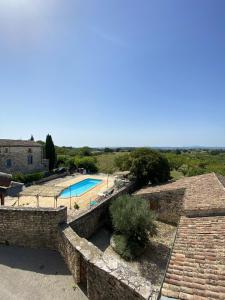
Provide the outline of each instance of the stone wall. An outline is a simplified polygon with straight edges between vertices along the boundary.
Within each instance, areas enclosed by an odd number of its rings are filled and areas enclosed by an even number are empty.
[[[85,212],[81,215],[80,215],[74,220],[69,223],[69,224],[72,228],[78,235],[87,239],[93,234],[100,228],[104,225],[109,223],[110,218],[109,215],[109,206],[112,201],[121,195],[127,193],[133,192],[134,188],[134,184],[129,184],[129,185],[122,188],[119,191],[103,200],[97,205],[92,207],[89,211]]]
[[[136,274],[131,274],[131,271],[126,269],[124,265],[121,265],[117,262],[113,261],[111,257],[107,259],[99,249],[85,239],[80,237],[74,232],[70,226],[63,225],[59,227],[58,240],[58,250],[64,259],[71,273],[73,274],[75,282],[78,284],[82,282],[83,287],[86,286],[87,297],[91,300],[115,300],[122,299],[120,300],[137,299],[150,299],[152,292],[151,283],[145,279],[135,275]],[[81,273],[81,266],[87,269]]]
[[[10,207],[0,207],[0,243],[5,244],[31,247],[35,247],[57,249],[57,240],[58,224],[66,222],[66,207],[60,207],[57,209],[32,208]]]
[[[12,174],[24,172],[25,173],[48,170],[47,169],[47,165],[43,165],[43,153],[42,146],[29,147],[25,146],[19,146],[15,147],[6,147],[4,148],[8,148],[8,154],[3,151],[0,155],[0,171],[3,172]],[[28,155],[32,155],[33,159],[33,163],[32,164],[28,164]],[[10,159],[12,164],[11,167],[7,167],[6,163],[7,159]],[[31,154],[29,151],[30,148]]]
[[[164,191],[152,193],[150,193],[139,195],[142,197],[148,200],[149,202],[150,209],[155,211],[157,214],[157,218],[161,221],[168,223],[175,224],[177,225],[179,221],[180,217],[183,213],[183,199],[185,191],[185,188],[180,188],[180,189]]]

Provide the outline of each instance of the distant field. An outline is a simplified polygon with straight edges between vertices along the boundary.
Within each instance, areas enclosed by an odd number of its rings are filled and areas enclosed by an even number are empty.
[[[211,172],[215,172],[225,176],[225,153],[212,154],[208,152],[204,151],[193,151],[189,152],[186,152],[179,154],[174,153],[176,152],[169,152],[163,153],[169,161],[172,170],[171,173],[172,178],[176,180],[181,178],[185,175],[186,176],[191,176],[198,175]],[[97,165],[99,169],[99,172],[107,173],[111,173],[119,171],[115,166],[114,161],[116,156],[125,154],[120,152],[115,152],[113,153],[108,153],[95,156],[97,160]],[[187,172],[181,172],[186,169]]]
[[[103,154],[95,156],[97,160],[97,166],[99,170],[99,172],[111,174],[117,171],[120,171],[115,167],[114,163],[115,157],[119,155],[123,155],[125,153],[117,152],[119,153],[116,152],[112,153]]]

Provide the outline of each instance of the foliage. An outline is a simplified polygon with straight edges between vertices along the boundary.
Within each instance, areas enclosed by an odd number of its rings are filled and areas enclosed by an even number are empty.
[[[122,257],[127,260],[132,260],[136,257],[140,256],[143,252],[145,248],[145,247],[138,242],[131,239],[128,239],[127,236],[119,234],[114,234],[113,237],[113,241],[115,245],[115,251]]]
[[[136,150],[131,153],[131,159],[132,161],[130,170],[136,181],[139,185],[144,185],[150,183],[148,182],[155,183],[160,183],[168,181],[170,178],[170,170],[168,160],[158,152],[150,149],[145,148],[141,148]]]
[[[186,176],[192,176],[199,175],[212,172],[215,172],[225,176],[225,154],[223,150],[219,151],[220,150],[215,150],[203,151],[191,150],[193,151],[186,152],[182,151],[181,155],[178,155],[174,152],[168,152],[164,154],[167,158],[169,162],[171,170],[175,170],[182,173]]]
[[[124,171],[130,170],[132,162],[131,157],[129,153],[123,153],[125,154],[117,155],[115,158],[114,163],[115,165],[119,170]]]
[[[127,259],[133,259],[139,252],[139,248],[145,248],[148,241],[148,235],[152,236],[156,234],[156,227],[154,222],[155,216],[150,210],[146,201],[136,196],[123,195],[113,201],[110,207],[110,211],[112,222],[115,232],[115,238],[116,248],[123,257]]]
[[[106,153],[99,155],[95,156],[97,161],[97,165],[99,172],[110,174],[114,173],[114,172],[118,171],[118,169],[115,165],[114,163],[115,159],[118,155],[121,155],[118,153]]]
[[[75,201],[74,205],[74,209],[77,210],[79,209],[79,206]]]
[[[98,172],[98,169],[96,163],[96,159],[93,157],[75,157],[74,162],[74,163],[78,168],[82,168],[86,169],[88,173],[94,173]]]
[[[104,148],[104,152],[107,153],[112,153],[113,151],[113,149],[109,148],[105,147],[107,148]]]
[[[91,150],[92,149],[86,146],[81,148],[80,148],[78,152],[78,155],[81,156],[91,156],[92,155]]]
[[[34,141],[34,139],[33,135],[31,135],[30,140],[30,141]]]
[[[52,171],[54,169],[56,162],[56,155],[55,148],[51,135],[48,134],[46,138],[45,151],[46,158],[49,160],[49,171]]]
[[[13,181],[24,183],[28,183],[39,180],[45,177],[45,172],[41,172],[37,173],[33,173],[29,174],[18,173],[14,175],[13,176]]]

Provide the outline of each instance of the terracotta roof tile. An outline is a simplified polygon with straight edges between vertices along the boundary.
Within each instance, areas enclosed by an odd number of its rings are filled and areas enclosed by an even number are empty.
[[[176,238],[171,257],[162,288],[162,295],[179,299],[225,299],[225,216],[205,217],[190,218],[182,216],[180,222]]]
[[[18,146],[33,147],[42,147],[42,145],[34,141],[26,140],[16,140],[4,139],[0,139],[0,147],[14,147]]]

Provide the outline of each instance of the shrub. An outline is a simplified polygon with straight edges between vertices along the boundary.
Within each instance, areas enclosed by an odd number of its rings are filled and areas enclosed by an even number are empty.
[[[113,227],[115,231],[114,239],[116,251],[126,259],[132,259],[140,254],[140,250],[145,248],[147,244],[149,235],[152,236],[156,234],[156,227],[154,222],[155,216],[148,206],[147,201],[136,196],[123,195],[118,198],[114,200],[110,207],[110,212],[112,220]]]
[[[74,159],[74,163],[78,168],[82,168],[86,169],[88,173],[96,173],[98,170],[96,163],[96,159],[93,157],[77,157]]]
[[[13,181],[21,182],[22,183],[26,183],[24,184],[39,180],[45,177],[45,172],[40,172],[38,173],[34,173],[28,174],[18,173],[14,175],[13,176]]]
[[[130,170],[131,166],[132,163],[130,154],[126,153],[124,154],[120,154],[115,157],[114,163],[117,168],[122,171],[125,171]]]
[[[75,201],[74,205],[74,209],[78,210],[79,208],[79,206]]]

